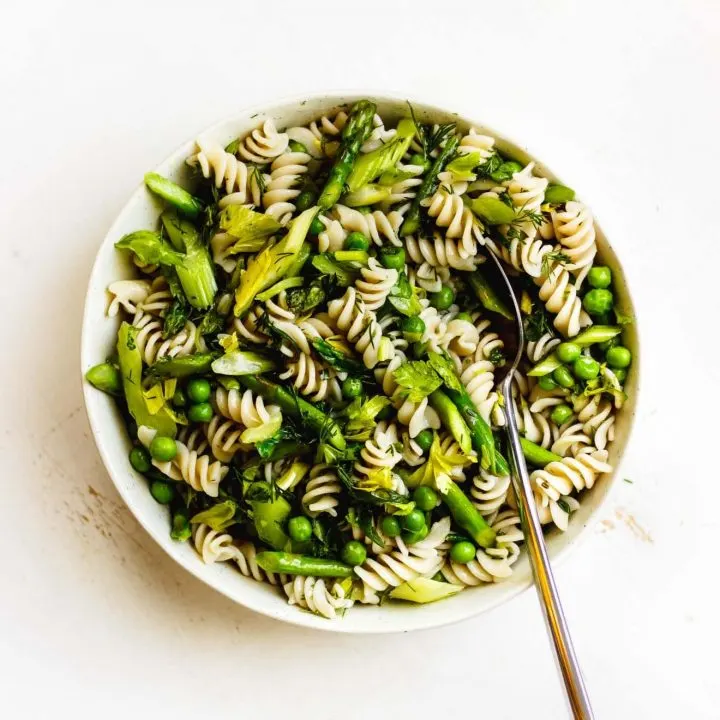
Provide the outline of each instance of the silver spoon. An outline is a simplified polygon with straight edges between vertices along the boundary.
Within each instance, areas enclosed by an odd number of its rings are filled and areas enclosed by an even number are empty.
[[[527,468],[523,454],[517,425],[515,405],[511,390],[512,379],[522,356],[525,341],[521,314],[513,288],[500,262],[490,251],[489,256],[496,266],[508,290],[517,328],[517,348],[513,363],[501,384],[505,405],[506,429],[510,451],[511,477],[536,587],[546,623],[573,717],[584,720],[592,720],[593,714],[558,593],[548,555]]]

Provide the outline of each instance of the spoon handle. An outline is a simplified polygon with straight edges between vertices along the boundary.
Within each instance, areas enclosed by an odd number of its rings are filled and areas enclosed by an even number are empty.
[[[506,404],[506,427],[509,443],[512,468],[511,476],[536,587],[560,672],[564,682],[571,711],[575,719],[590,720],[594,717],[575,653],[550,564],[527,468],[523,454],[517,425],[514,400],[508,384],[508,391],[504,393]]]

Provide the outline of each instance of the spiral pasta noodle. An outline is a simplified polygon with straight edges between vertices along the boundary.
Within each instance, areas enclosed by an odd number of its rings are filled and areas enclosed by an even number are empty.
[[[285,152],[288,146],[289,138],[287,134],[278,132],[272,119],[268,118],[261,127],[252,131],[239,146],[238,152],[246,161],[259,164],[266,164]]]
[[[379,362],[392,359],[394,348],[392,344],[383,334],[374,312],[368,309],[354,287],[349,287],[341,298],[331,301],[328,305],[328,314],[340,330],[346,334],[348,341],[355,345],[358,352],[362,354],[364,364],[370,369],[374,368]]]
[[[578,334],[582,328],[590,324],[590,319],[583,309],[581,300],[569,271],[560,265],[555,265],[546,277],[540,280],[539,298],[545,303],[547,310],[555,314],[553,321],[554,327],[567,337],[571,338]]]
[[[201,491],[211,497],[217,497],[220,483],[230,469],[218,461],[211,461],[210,456],[189,450],[184,443],[176,440],[177,454],[173,460],[165,461],[152,460],[153,465],[172,480],[177,481],[183,481],[197,491]],[[138,439],[147,448],[156,434],[155,430],[146,426],[139,426],[138,431]]]
[[[107,289],[112,298],[106,313],[108,317],[116,317],[121,307],[127,313],[134,314],[139,310],[151,291],[151,283],[145,280],[121,280],[110,284]]]
[[[557,209],[552,212],[552,223],[555,237],[559,241],[570,262],[565,266],[567,270],[575,270],[591,265],[596,254],[596,236],[593,217],[589,208],[580,202],[572,201],[565,204],[564,210]]]
[[[229,463],[237,452],[244,448],[240,438],[245,428],[231,420],[228,420],[221,416],[216,415],[204,427],[205,433],[213,456],[218,460],[225,463]]]
[[[338,496],[342,489],[336,471],[327,464],[315,465],[312,469],[301,500],[302,505],[308,515],[314,517],[325,512],[332,517],[337,517]]]
[[[374,258],[370,258],[366,267],[360,269],[361,277],[356,281],[355,285],[358,295],[363,301],[368,310],[374,311],[380,308],[384,303],[391,290],[398,281],[398,270],[385,268]]]
[[[477,252],[477,242],[484,243],[484,239],[481,232],[480,227],[472,212],[464,203],[460,195],[448,192],[441,186],[427,203],[429,216],[433,218],[438,226],[445,229],[446,238],[459,239],[459,254],[464,257],[474,256]]]
[[[284,225],[289,221],[295,210],[293,202],[301,192],[297,186],[303,174],[307,172],[307,165],[311,158],[309,154],[301,152],[285,152],[277,157],[272,163],[270,177],[263,195],[263,204],[266,213],[274,218]]]
[[[419,265],[418,274],[423,267],[434,269],[447,267],[463,271],[471,271],[476,269],[477,259],[474,254],[466,254],[462,247],[462,241],[452,238],[444,237],[439,233],[435,233],[432,240],[422,237],[408,236],[404,238],[406,251],[410,259]]]
[[[227,390],[220,385],[215,389],[214,400],[218,412],[223,416],[249,429],[262,427],[281,414],[280,408],[275,405],[265,405],[264,399],[260,396],[254,396],[251,390],[242,391],[235,389]]]
[[[322,578],[297,576],[292,580],[285,583],[283,587],[290,605],[296,605],[329,619],[334,619],[338,613],[352,607],[354,601],[346,596],[341,584],[336,582],[328,588],[328,581]]]
[[[338,221],[346,233],[355,232],[360,232],[370,239],[376,246],[381,246],[387,242],[399,248],[403,244],[398,235],[398,231],[404,217],[397,211],[384,212],[377,210],[364,214],[357,210],[339,204],[333,209]]]
[[[440,419],[437,413],[433,408],[429,406],[427,398],[423,398],[419,403],[414,403],[409,400],[405,400],[400,406],[397,412],[397,419],[408,428],[409,438],[414,438],[422,431],[426,429],[432,429],[436,430],[440,428]]]
[[[498,403],[498,395],[495,391],[494,365],[488,361],[480,360],[466,363],[460,377],[461,383],[465,386],[472,401],[482,418],[489,424],[494,410]]]
[[[458,154],[463,154],[478,153],[481,165],[494,155],[494,138],[489,136],[478,133],[475,128],[470,128],[467,134],[464,135],[460,141],[458,148]]]
[[[157,360],[167,357],[180,357],[191,353],[203,343],[194,323],[188,320],[182,330],[172,336],[165,339],[163,335],[163,323],[154,316],[149,314],[145,314],[132,324],[137,330],[135,341],[140,349],[144,360],[149,365],[154,364]]]
[[[347,113],[343,110],[339,110],[331,119],[328,115],[324,115],[318,120],[313,120],[308,127],[291,127],[286,132],[289,139],[301,143],[312,156],[316,158],[322,157],[326,154],[327,138],[336,139],[340,134],[347,121]]]
[[[300,354],[296,359],[287,363],[287,370],[279,375],[280,379],[287,380],[294,379],[293,386],[299,392],[316,402],[332,399],[337,401],[341,400],[341,388],[334,370],[322,366],[315,358],[305,354]]]

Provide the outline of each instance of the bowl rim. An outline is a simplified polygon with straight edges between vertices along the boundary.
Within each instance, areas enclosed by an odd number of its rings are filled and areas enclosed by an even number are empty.
[[[106,471],[125,504],[135,519],[166,554],[197,579],[239,605],[274,619],[300,627],[347,634],[383,634],[423,630],[455,624],[489,611],[519,596],[534,584],[531,576],[514,584],[504,595],[491,598],[474,608],[448,616],[426,616],[421,613],[408,612],[409,621],[380,625],[376,628],[354,627],[340,621],[330,621],[293,607],[294,612],[285,614],[263,603],[245,598],[239,599],[228,591],[222,582],[201,572],[206,567],[198,556],[194,563],[169,550],[169,533],[160,533],[138,513],[122,482],[103,436],[104,421],[95,416],[91,397],[98,392],[84,378],[85,370],[97,362],[97,348],[91,343],[91,313],[97,302],[94,279],[99,270],[102,250],[117,233],[124,217],[145,190],[144,183],[140,182],[131,193],[98,246],[90,273],[84,302],[80,349],[80,369],[85,411],[95,443]],[[346,101],[350,98],[368,97],[374,100],[396,104],[408,102],[423,106],[431,112],[455,115],[470,126],[481,127],[493,136],[520,150],[543,169],[543,173],[559,180],[558,176],[526,146],[520,144],[507,134],[496,132],[490,124],[476,122],[463,113],[454,113],[438,106],[419,95],[397,94],[386,90],[349,89],[301,93],[263,101],[241,109],[208,126],[178,146],[154,167],[155,172],[174,162],[198,136],[212,133],[234,121],[270,111],[274,108],[303,101],[326,100]],[[572,551],[588,538],[617,489],[619,470],[632,435],[638,410],[642,377],[641,344],[637,308],[632,297],[627,269],[621,262],[605,233],[601,230],[611,253],[621,268],[627,305],[634,319],[635,350],[633,355],[634,377],[632,399],[633,408],[627,421],[621,451],[611,473],[603,479],[607,487],[581,528],[558,548],[550,552],[553,568],[566,559]],[[595,218],[595,227],[601,229]]]

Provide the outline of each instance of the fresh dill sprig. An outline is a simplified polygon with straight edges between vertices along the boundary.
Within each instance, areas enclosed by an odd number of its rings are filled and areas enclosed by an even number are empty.
[[[564,265],[571,260],[567,254],[560,250],[554,250],[543,256],[541,267],[541,272],[543,276],[548,276],[556,265]]]

